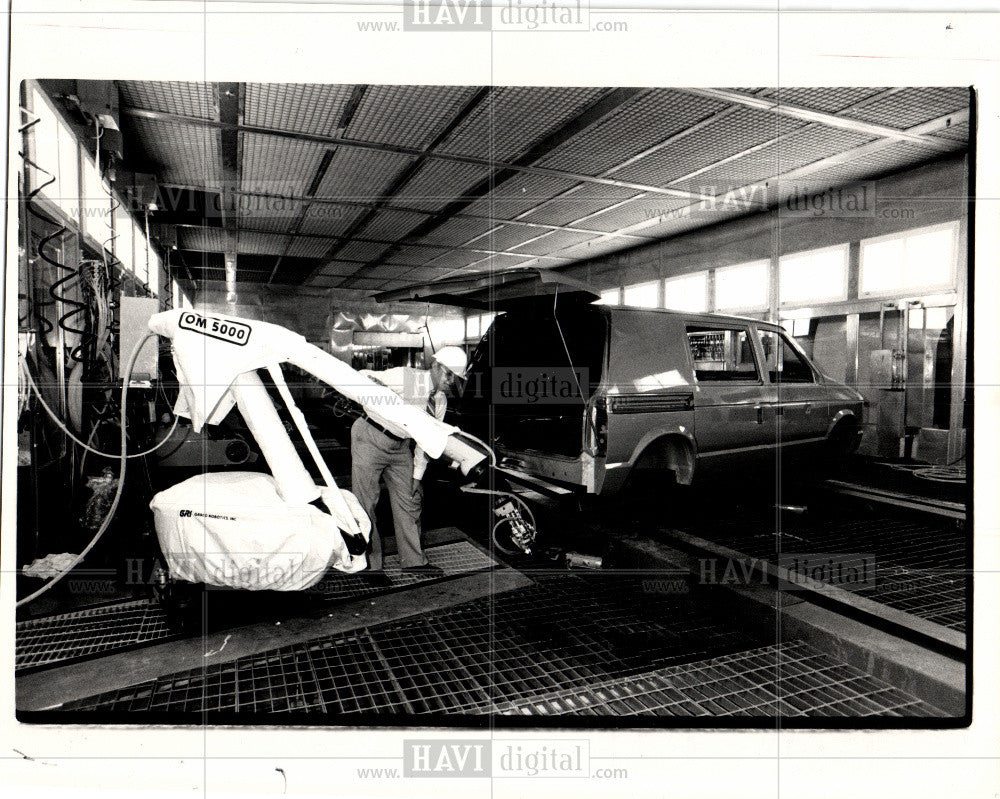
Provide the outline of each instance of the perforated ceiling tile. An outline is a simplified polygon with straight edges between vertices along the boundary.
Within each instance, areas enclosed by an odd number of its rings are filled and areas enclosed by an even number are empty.
[[[117,81],[124,106],[174,114],[218,120],[219,114],[213,86],[209,83],[174,81],[167,82],[155,81]]]
[[[237,247],[239,252],[254,255],[280,255],[284,254],[290,240],[288,236],[275,234],[253,233],[245,231],[239,231]]]
[[[513,248],[522,243],[541,236],[545,231],[530,227],[517,225],[505,225],[494,232],[481,237],[466,245],[468,248],[501,251]]]
[[[905,129],[950,113],[968,108],[969,104],[969,89],[958,87],[920,87],[904,89],[888,97],[861,108],[844,112],[844,116],[900,129]]]
[[[614,173],[613,178],[666,187],[670,182],[704,169],[721,160],[794,131],[804,129],[808,123],[753,109],[741,108],[731,114],[671,143],[666,147]]]
[[[697,201],[693,200],[663,196],[645,196],[629,202],[617,209],[588,218],[581,224],[590,229],[611,232],[666,215]]]
[[[353,87],[349,85],[297,84],[273,84],[249,83],[246,88],[245,109],[245,121],[247,125],[274,128],[321,135],[336,135],[339,123]]]
[[[325,262],[320,269],[318,273],[326,276],[335,276],[341,278],[353,274],[358,268],[360,264],[337,260]]]
[[[830,186],[837,186],[858,180],[869,179],[915,165],[921,162],[940,157],[940,153],[915,145],[903,142],[899,142],[889,145],[875,153],[854,159],[847,163],[809,174],[809,183],[824,183]]]
[[[320,258],[328,251],[335,242],[335,240],[329,239],[298,236],[294,239],[290,247],[288,254],[295,257]]]
[[[316,193],[317,197],[365,202],[371,202],[381,198],[385,190],[398,174],[411,163],[412,159],[407,156],[349,147],[339,147],[335,152],[325,176]]]
[[[744,207],[728,205],[708,208],[697,207],[689,214],[681,215],[644,229],[642,234],[658,238],[663,238],[675,235],[701,227],[719,224],[736,217],[745,215],[748,211]]]
[[[333,204],[324,202],[311,204],[305,214],[300,229],[300,233],[331,236],[339,236],[346,232],[367,209],[357,207]]]
[[[452,201],[461,199],[466,192],[489,177],[491,171],[489,167],[429,159],[400,191],[394,195],[393,203],[399,205],[427,211],[439,211]]]
[[[413,266],[422,266],[437,256],[443,251],[439,248],[416,246],[411,245],[400,248],[388,256],[385,260],[386,263]]]
[[[367,239],[392,242],[402,239],[411,231],[430,217],[423,214],[386,210],[382,210],[377,213],[358,235]]]
[[[565,225],[626,200],[639,194],[637,190],[590,183],[578,185],[568,194],[546,202],[522,218],[526,221],[538,222],[544,224]]]
[[[885,87],[772,87],[761,90],[758,95],[788,104],[831,113],[837,112],[850,106],[877,95],[885,91]]]
[[[387,280],[397,280],[405,273],[409,271],[410,267],[403,265],[384,265],[367,268],[363,274],[365,278]]]
[[[496,224],[487,220],[471,219],[463,217],[453,217],[452,219],[436,228],[426,235],[422,241],[428,244],[437,244],[447,246],[457,246],[485,233]]]
[[[174,183],[199,187],[217,188],[221,183],[221,138],[218,130],[193,126],[172,122],[135,118],[130,121],[135,126],[136,135],[150,161],[164,166],[158,174],[160,183]]]
[[[969,140],[970,129],[968,121],[943,129],[933,134],[934,136],[958,141],[965,143]]]
[[[572,180],[532,174],[521,173],[494,187],[492,192],[468,206],[464,211],[470,214],[488,218],[510,219],[532,208],[573,187],[577,183]]]
[[[629,245],[618,239],[595,239],[560,251],[558,255],[576,260],[585,260],[614,253]]]
[[[447,268],[435,268],[436,266],[409,269],[403,276],[405,280],[410,282],[427,281],[432,281],[441,277]]]
[[[537,165],[586,174],[597,175],[620,164],[630,157],[639,153],[703,119],[725,107],[724,103],[712,99],[695,96],[671,89],[655,89],[648,91],[613,111],[601,121],[573,137],[540,160]]]
[[[689,183],[685,182],[674,184],[678,187],[714,196],[724,195],[741,187],[782,174],[833,155],[848,151],[872,141],[871,137],[845,131],[814,126],[783,138],[779,142],[700,174]]]
[[[336,258],[348,261],[356,261],[366,263],[379,258],[389,245],[382,243],[377,243],[357,241],[352,241],[336,253]]]
[[[226,243],[226,235],[224,230],[209,228],[178,228],[179,249],[206,252],[224,252]]]
[[[416,148],[425,148],[453,118],[463,105],[477,90],[473,87],[439,86],[374,86],[369,86],[345,134],[349,138]]]
[[[439,270],[444,270],[464,267],[481,259],[485,256],[481,253],[464,250],[454,250],[441,253],[426,262],[427,266]]]
[[[313,180],[327,148],[323,145],[280,137],[245,133],[243,139],[242,190],[282,196],[303,196]]]
[[[488,99],[477,107],[440,147],[441,151],[502,161],[513,160],[533,144],[576,116],[586,107],[608,90],[601,88],[580,88],[498,87],[493,90]]]
[[[562,231],[555,231],[544,236],[536,241],[526,243],[513,249],[518,253],[546,255],[550,254],[562,256],[561,250],[595,238],[590,234],[585,234]]]
[[[301,214],[303,203],[286,199],[276,201],[271,198],[244,195],[240,197],[239,228],[243,230],[268,233],[288,233]]]

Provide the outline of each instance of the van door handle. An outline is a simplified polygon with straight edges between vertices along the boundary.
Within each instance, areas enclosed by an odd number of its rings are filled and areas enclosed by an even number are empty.
[[[764,422],[764,405],[758,404],[753,407],[756,412],[756,423],[761,426]]]

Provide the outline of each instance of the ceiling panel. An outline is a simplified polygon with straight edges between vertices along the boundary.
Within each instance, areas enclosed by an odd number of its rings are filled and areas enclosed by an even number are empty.
[[[322,258],[325,254],[334,244],[337,240],[331,239],[298,236],[293,240],[289,250],[289,255],[297,257],[317,258]]]
[[[429,218],[428,216],[423,214],[388,210],[380,210],[358,235],[368,239],[393,242],[404,238],[409,232]]]
[[[662,196],[645,196],[629,202],[618,208],[589,218],[582,224],[591,229],[612,232],[660,217],[699,201],[695,200]]]
[[[592,234],[579,233],[563,231],[558,231],[547,234],[536,241],[526,243],[513,249],[518,253],[538,255],[546,255],[550,254],[561,255],[558,251],[571,246],[577,245],[594,238]]]
[[[319,135],[336,135],[338,125],[352,90],[351,85],[249,83],[246,88],[244,118],[247,125],[273,128]]]
[[[777,137],[807,128],[808,123],[753,109],[740,108],[725,117],[673,142],[666,147],[614,173],[614,178],[664,187],[673,181],[703,169],[723,159],[773,140]]]
[[[385,259],[386,263],[397,264],[401,264],[413,266],[421,266],[442,253],[440,248],[425,247],[416,245],[407,245],[392,253]]]
[[[426,147],[454,117],[460,109],[476,92],[476,87],[448,86],[369,86],[344,135],[350,138],[422,149]]]
[[[546,202],[522,218],[526,221],[555,225],[565,225],[638,195],[638,190],[590,183],[576,185],[568,194]]]
[[[122,103],[126,107],[131,107],[172,114],[215,120],[219,119],[218,104],[212,84],[203,82],[161,81],[118,81],[117,85],[120,91]]]
[[[531,147],[534,142],[542,139],[552,131],[569,121],[608,90],[601,88],[559,87],[555,88],[519,87],[498,87],[493,89],[488,99],[474,110],[438,149],[445,152],[501,161],[511,161]]]
[[[346,232],[366,210],[359,207],[333,204],[329,203],[314,203],[309,206],[300,228],[301,233],[317,235],[338,236]]]
[[[213,228],[197,228],[186,227],[178,229],[178,247],[183,250],[207,252],[224,252],[226,243],[226,235],[224,230]]]
[[[243,137],[243,154],[241,187],[243,191],[278,195],[284,197],[304,195],[314,178],[327,148],[323,145],[273,136],[245,133]]]
[[[401,171],[411,163],[411,157],[396,154],[348,147],[338,147],[335,152],[324,177],[316,193],[316,197],[363,202],[373,202],[381,198],[385,190]]]
[[[722,102],[689,94],[673,89],[654,89],[643,93],[606,116],[603,120],[571,138],[548,155],[538,161],[537,165],[584,174],[598,175],[718,111],[726,106]]]
[[[454,217],[429,233],[421,240],[429,244],[435,244],[447,246],[458,246],[489,231],[497,223],[486,220],[472,219],[461,217]]]
[[[459,199],[475,185],[484,181],[491,175],[490,167],[429,159],[420,169],[393,198],[394,204],[432,212],[440,211],[449,203]]]
[[[503,225],[496,231],[470,242],[466,247],[474,249],[496,250],[500,251],[509,249],[542,235],[545,231],[536,228],[520,225]]]
[[[351,275],[359,268],[359,264],[343,261],[335,260],[324,262],[320,268],[318,274],[333,276],[340,278]]]
[[[790,105],[796,105],[829,113],[835,113],[864,100],[875,96],[886,90],[886,87],[773,87],[760,90],[758,95]]]
[[[272,255],[279,256],[285,253],[291,238],[286,235],[255,233],[240,231],[238,237],[237,248],[239,252],[254,255]]]
[[[902,169],[941,156],[938,152],[911,143],[897,142],[869,155],[856,158],[846,163],[809,174],[809,182],[817,185],[836,186],[860,180],[868,179]]]
[[[271,233],[284,233],[289,232],[301,213],[303,206],[302,202],[284,199],[275,202],[270,198],[246,196],[240,196],[239,229]]]
[[[384,243],[379,243],[363,241],[352,241],[336,253],[336,257],[348,261],[354,261],[367,263],[376,259],[387,249],[388,245]]]
[[[968,108],[969,104],[969,89],[960,87],[924,87],[920,88],[906,88],[866,107],[845,112],[843,116],[899,129],[905,129],[950,113]]]
[[[483,253],[473,252],[466,250],[453,250],[451,251],[439,251],[437,255],[425,262],[426,266],[432,268],[440,270],[454,269],[464,267],[485,257]]]
[[[220,132],[215,129],[191,126],[183,123],[137,118],[131,118],[130,123],[149,160],[159,167],[157,174],[159,182],[213,188],[220,188],[222,177]]]
[[[574,180],[522,173],[496,186],[491,193],[474,202],[463,210],[467,213],[492,219],[510,219],[577,185]]]
[[[778,142],[704,172],[691,181],[674,184],[679,187],[715,196],[722,195],[741,187],[767,179],[867,143],[874,140],[868,136],[816,125],[783,138]]]

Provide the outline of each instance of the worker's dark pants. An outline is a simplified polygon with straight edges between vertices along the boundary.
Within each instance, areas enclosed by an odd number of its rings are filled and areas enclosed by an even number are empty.
[[[370,569],[382,569],[382,542],[376,527],[375,510],[380,494],[380,477],[384,480],[389,496],[395,528],[397,547],[402,567],[424,565],[428,563],[421,546],[420,518],[422,506],[422,489],[418,480],[414,493],[412,476],[414,465],[412,443],[409,439],[397,441],[368,424],[362,417],[353,424],[351,431],[352,490],[371,520],[371,551],[368,556]]]

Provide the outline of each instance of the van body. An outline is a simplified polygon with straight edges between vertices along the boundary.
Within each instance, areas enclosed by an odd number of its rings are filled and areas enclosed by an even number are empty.
[[[863,398],[860,393],[823,375],[780,325],[740,317],[576,303],[557,306],[550,301],[513,308],[497,317],[473,353],[464,392],[454,416],[455,423],[491,442],[500,458],[510,467],[590,494],[613,495],[638,471],[660,471],[679,484],[689,484],[730,467],[777,469],[793,462],[793,455],[816,461],[855,450],[861,441]]]

